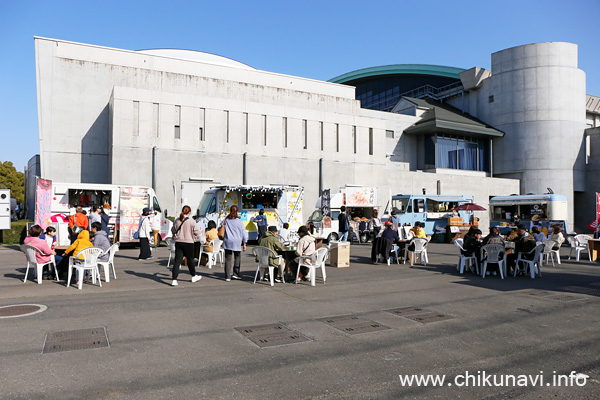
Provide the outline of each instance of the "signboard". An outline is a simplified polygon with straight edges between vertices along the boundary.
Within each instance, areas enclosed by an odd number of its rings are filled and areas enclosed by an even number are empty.
[[[51,215],[51,207],[52,185],[52,181],[44,179],[37,177],[36,199],[35,220],[35,224],[39,225],[44,229],[48,226]]]
[[[327,216],[323,218],[322,223],[322,227],[325,228],[331,228],[332,226],[331,217]]]
[[[376,206],[376,189],[372,187],[347,187],[346,190],[346,206],[361,206],[365,207],[372,206]]]
[[[326,217],[330,217],[331,215],[331,194],[330,189],[327,189],[322,192],[321,203],[321,211],[323,216]]]
[[[148,206],[147,195],[147,189],[127,187],[122,187],[120,197],[119,235],[119,241],[126,242],[136,241],[133,239],[133,235],[139,228],[139,219],[142,212],[143,208]]]

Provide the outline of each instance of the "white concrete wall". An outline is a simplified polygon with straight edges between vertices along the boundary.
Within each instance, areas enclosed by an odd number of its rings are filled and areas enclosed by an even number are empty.
[[[491,179],[455,173],[437,173],[409,172],[416,169],[416,141],[401,133],[419,117],[361,109],[352,87],[265,72],[170,58],[122,50],[37,38],[36,43],[42,175],[54,180],[129,184],[150,186],[152,182],[152,148],[156,146],[157,193],[163,207],[173,214],[180,208],[181,182],[193,177],[209,177],[225,184],[241,184],[243,179],[243,155],[247,153],[247,184],[295,184],[304,186],[306,218],[317,199],[319,187],[319,159],[323,160],[323,188],[337,189],[347,184],[359,184],[378,187],[383,200],[390,193],[417,191],[426,186],[429,193],[435,193],[438,180],[442,181],[443,193],[473,195],[479,204],[486,205],[490,195],[502,195],[518,192],[518,182],[513,180]],[[373,154],[369,154],[369,132],[373,131]],[[352,135],[354,125],[357,133],[357,149],[355,154]],[[284,145],[284,119],[287,119],[287,146]],[[386,130],[394,130],[394,139],[386,138]],[[304,148],[304,125],[308,138],[308,147]],[[179,126],[179,138],[175,137],[175,125]],[[321,123],[323,127],[323,147],[321,147]],[[68,160],[68,166],[58,160]],[[200,128],[205,140],[200,139]]]
[[[585,73],[577,67],[577,45],[563,42],[550,42],[525,45],[507,49],[492,54],[492,76],[482,82],[481,86],[467,94],[467,112],[505,133],[505,138],[494,140],[493,160],[494,164],[494,176],[521,178],[521,193],[544,193],[549,186],[557,193],[566,195],[569,201],[569,220],[572,225],[574,221],[574,191],[585,191],[584,166],[581,152],[585,127]],[[461,99],[456,99],[451,102],[459,108]]]

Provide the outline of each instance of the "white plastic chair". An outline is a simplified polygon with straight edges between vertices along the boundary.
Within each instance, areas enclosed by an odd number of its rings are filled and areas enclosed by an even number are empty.
[[[215,237],[212,241],[205,245],[203,243],[198,262],[198,267],[200,267],[200,261],[203,253],[208,256],[208,260],[207,265],[210,270],[214,264],[215,266],[218,258],[221,264],[221,267],[223,267],[224,251],[221,247],[223,241]],[[212,245],[212,252],[205,251],[205,249]]]
[[[475,265],[476,273],[479,274],[479,268],[477,258],[475,254],[473,254],[470,256],[466,256],[462,253],[465,251],[463,247],[463,239],[456,239],[454,242],[455,246],[459,249],[459,262],[457,266],[457,270],[461,274],[463,274],[464,270],[467,265],[467,260],[470,264],[473,260]]]
[[[394,253],[397,265],[398,264],[400,264],[399,255],[399,246],[396,244],[394,244],[393,243],[391,252]],[[390,265],[390,257],[388,257],[387,262],[388,265]]]
[[[588,242],[589,236],[580,234],[572,238],[568,237],[571,247],[569,257],[570,261],[573,249],[575,249],[576,255],[576,261],[580,261],[580,252],[585,251],[588,253],[589,261],[592,261],[591,257],[591,253],[588,246]]]
[[[175,254],[175,240],[174,240],[171,238],[167,238],[166,241],[168,247],[170,252],[169,253],[169,258],[167,266],[167,268],[169,268],[171,259]]]
[[[536,270],[540,278],[542,277],[540,260],[540,256],[543,250],[544,246],[543,244],[537,246],[530,251],[526,253],[519,253],[517,257],[515,270],[514,271],[513,276],[516,276],[517,272],[519,269],[519,262],[526,264],[525,271],[526,273],[529,268],[531,279],[535,279]],[[533,255],[532,259],[529,260],[522,258],[522,254]]]
[[[506,266],[504,257],[500,257],[500,255],[505,253],[504,246],[497,244],[489,244],[481,247],[481,253],[484,258],[482,269],[482,277],[485,278],[487,269],[487,263],[498,264],[500,273],[501,279],[504,279],[504,275],[506,275]]]
[[[99,286],[102,287],[100,275],[97,260],[100,255],[105,251],[101,248],[97,247],[90,247],[80,251],[76,256],[69,257],[69,266],[67,284],[69,288],[72,275],[73,268],[77,270],[78,289],[81,290],[83,285],[84,275],[87,270],[91,273],[93,285],[96,283],[96,278],[98,278]],[[83,260],[79,259],[79,255],[83,255],[84,259]]]
[[[411,255],[411,265],[413,267],[416,256],[419,255],[422,263],[426,266],[428,261],[427,251],[426,247],[428,242],[427,239],[421,238],[413,238],[411,242],[406,244],[404,256],[404,264],[406,264],[406,260],[409,252]],[[409,250],[410,244],[414,244],[415,246],[414,250]]]
[[[311,281],[311,286],[315,286],[316,280],[316,271],[319,267],[321,270],[323,282],[325,285],[326,281],[326,277],[325,262],[328,256],[329,250],[327,247],[321,247],[315,251],[312,255],[308,256],[301,256],[295,283],[299,281],[300,267],[305,267],[309,268],[309,273]],[[311,264],[306,263],[310,259]]]
[[[97,263],[99,267],[102,266],[104,271],[105,278],[105,282],[110,282],[110,271],[109,266],[112,267],[113,276],[116,280],[116,274],[114,264],[114,255],[119,249],[118,244],[115,243],[99,256],[99,258],[105,255],[105,254],[109,254],[109,257],[107,261],[102,261],[98,260]]]
[[[42,283],[42,277],[43,267],[46,265],[52,264],[54,268],[56,279],[58,282],[58,276],[55,259],[52,254],[50,263],[37,263],[36,253],[43,254],[39,249],[30,245],[24,244],[20,246],[21,251],[26,255],[27,263],[27,267],[25,275],[23,282],[26,283],[30,266],[31,265],[36,265],[34,270],[38,285]]]
[[[559,252],[557,250],[553,250],[553,246],[558,244],[553,240],[547,240],[542,243],[544,247],[540,255],[540,259],[539,262],[541,266],[545,263],[548,264],[551,258],[553,267],[555,266],[555,254]],[[558,254],[558,261],[560,264],[560,257]]]
[[[272,250],[266,247],[262,246],[258,246],[253,250],[253,254],[257,257],[258,263],[254,281],[254,285],[260,272],[260,280],[262,281],[264,274],[265,269],[269,270],[270,285],[274,287],[275,272],[274,274],[275,267],[270,265],[269,261],[271,257],[276,257],[278,261],[279,268],[282,278],[284,273],[283,268],[282,256],[277,254]]]

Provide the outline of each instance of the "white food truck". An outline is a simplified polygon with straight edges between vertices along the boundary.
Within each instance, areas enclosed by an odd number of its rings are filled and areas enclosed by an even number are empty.
[[[75,213],[76,207],[80,206],[89,214],[91,207],[103,207],[109,218],[109,236],[119,243],[138,242],[132,236],[138,229],[142,209],[148,207],[151,211],[151,224],[154,218],[160,220],[160,235],[163,240],[171,236],[171,229],[172,224],[166,217],[158,201],[156,194],[152,188],[136,186],[103,184],[77,183],[60,183],[38,178],[36,189],[35,222],[44,227],[51,224],[57,228],[58,234],[58,245],[70,245],[68,230],[68,217]]]
[[[303,186],[267,185],[240,185],[236,186],[220,185],[206,190],[197,208],[197,222],[201,232],[205,229],[209,221],[214,220],[218,227],[228,213],[231,206],[236,204],[239,208],[240,216],[248,232],[249,240],[256,240],[258,236],[258,231],[253,219],[258,215],[260,210],[263,209],[269,225],[275,225],[280,229],[284,223],[290,223],[290,231],[296,231],[302,223]]]
[[[330,194],[330,218],[324,217],[322,211],[322,195],[317,201],[315,207],[317,208],[311,215],[308,222],[313,224],[318,232],[318,236],[324,237],[328,240],[338,240],[339,225],[338,218],[341,211],[341,206],[346,206],[346,214],[348,215],[350,224],[356,224],[352,220],[353,215],[363,220],[370,220],[372,218],[373,210],[381,208],[377,204],[377,189],[373,187],[351,186],[346,186],[337,193]],[[360,241],[366,241],[361,238]]]

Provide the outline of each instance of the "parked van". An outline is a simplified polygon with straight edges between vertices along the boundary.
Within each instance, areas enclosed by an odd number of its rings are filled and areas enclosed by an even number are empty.
[[[269,185],[242,185],[234,186],[221,185],[212,187],[205,192],[197,208],[197,224],[202,233],[211,219],[219,226],[228,213],[231,206],[236,204],[239,208],[240,216],[248,232],[249,240],[257,240],[258,232],[254,219],[262,208],[269,225],[275,225],[280,229],[284,223],[290,223],[290,230],[296,231],[302,224],[303,187],[299,186]]]

